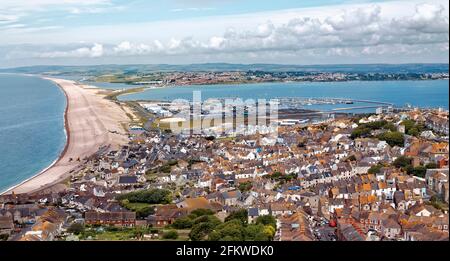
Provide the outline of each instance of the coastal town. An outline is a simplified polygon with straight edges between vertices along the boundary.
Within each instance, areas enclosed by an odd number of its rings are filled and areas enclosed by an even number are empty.
[[[449,240],[450,96],[449,0],[161,0],[0,0],[0,259],[5,260],[34,258],[88,260],[234,260],[341,260],[443,260]]]
[[[201,71],[195,72],[189,71],[185,72],[181,71],[169,72],[144,72],[115,73],[90,76],[88,73],[83,79],[86,81],[116,83],[124,83],[133,85],[156,86],[174,86],[197,85],[230,84],[280,82],[335,82],[358,81],[385,81],[408,80],[430,80],[449,79],[449,74],[444,72],[416,73],[382,73],[338,72],[323,72],[287,71],[278,72],[274,71],[260,71],[250,70],[248,71]]]
[[[0,196],[0,239],[12,241],[146,240],[279,241],[448,241],[449,171],[449,114],[446,110],[413,108],[401,111],[381,111],[369,114],[346,114],[320,121],[279,121],[276,137],[258,129],[249,132],[220,135],[193,135],[177,134],[154,125],[129,125],[126,144],[118,146],[101,146],[96,153],[78,160],[77,165],[64,180],[32,193],[12,193]],[[143,108],[147,113],[156,113],[150,108]]]

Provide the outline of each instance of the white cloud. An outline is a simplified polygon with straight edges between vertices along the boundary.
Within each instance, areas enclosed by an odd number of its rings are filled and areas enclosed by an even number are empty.
[[[7,24],[15,22],[19,20],[20,16],[16,15],[6,14],[1,14],[0,12],[0,25],[3,24]]]
[[[214,36],[213,38],[212,36],[209,42],[209,45],[206,46],[210,46],[213,49],[220,49],[222,48],[224,43],[226,40],[226,39],[222,37],[218,37]]]
[[[154,41],[153,43],[149,44],[138,44],[136,45],[127,41],[125,41],[112,48],[112,50],[113,54],[118,55],[139,55],[158,52],[162,50],[163,46],[159,41]]]
[[[86,47],[78,48],[74,50],[67,51],[45,52],[36,55],[37,57],[42,58],[81,58],[86,57],[95,58],[103,56],[104,52],[103,44],[99,44],[95,43],[91,48]]]
[[[114,27],[110,32],[116,32],[118,41],[114,44],[110,41],[94,41],[101,43],[74,47],[56,46],[54,50],[27,52],[30,57],[51,58],[90,58],[164,56],[205,57],[218,60],[233,59],[241,61],[247,57],[253,59],[262,58],[279,59],[281,63],[285,57],[295,60],[295,57],[325,59],[329,57],[347,57],[358,61],[358,59],[375,59],[386,58],[395,59],[396,55],[406,55],[414,54],[413,58],[429,61],[444,52],[448,53],[449,29],[448,3],[444,1],[430,1],[424,4],[420,2],[412,3],[397,2],[374,4],[352,5],[340,8],[322,8],[288,11],[264,15],[260,14],[215,18],[203,20],[160,23],[145,25],[130,25],[126,27]],[[137,35],[152,35],[154,39],[142,40],[132,39]],[[114,35],[101,28],[96,28],[91,30],[99,33],[99,35]],[[169,36],[165,39],[153,29],[157,28]],[[218,34],[219,29],[210,31],[205,28],[221,28],[227,28]],[[170,36],[171,31],[179,32],[178,37]],[[259,20],[258,24],[251,23],[256,16]]]
[[[449,43],[448,28],[449,23],[448,14],[442,6],[426,4],[424,5],[417,5],[413,13],[406,16],[387,19],[382,15],[382,8],[377,5],[373,5],[344,10],[339,13],[322,18],[310,17],[297,18],[280,25],[275,25],[270,21],[259,25],[252,30],[239,31],[235,29],[229,29],[223,36],[212,36],[206,41],[201,41],[191,37],[180,39],[173,38],[164,45],[160,42],[149,44],[133,44],[127,41],[123,42],[109,51],[102,53],[106,55],[150,55],[158,53],[174,54],[207,53],[211,51],[238,52],[285,51],[298,51],[310,49],[327,49],[328,54],[339,55],[349,54],[349,48],[362,48],[367,55],[368,50],[376,50],[375,46],[386,46],[399,44],[410,45]]]

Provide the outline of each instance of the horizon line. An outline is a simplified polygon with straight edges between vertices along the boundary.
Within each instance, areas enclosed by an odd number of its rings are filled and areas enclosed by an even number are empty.
[[[209,63],[185,63],[187,64],[179,63],[133,63],[125,64],[109,63],[101,64],[79,65],[66,65],[48,64],[50,65],[43,64],[24,66],[6,67],[0,68],[0,70],[17,69],[23,68],[40,67],[82,67],[105,66],[143,66],[147,65],[158,66],[184,66],[207,65],[241,65],[248,66],[263,65],[286,66],[295,66],[299,67],[316,66],[340,66],[363,65],[450,65],[450,63],[440,62],[427,62],[405,63],[352,63],[320,64],[293,64],[285,63],[287,64],[277,63],[238,63],[216,62],[211,62]]]

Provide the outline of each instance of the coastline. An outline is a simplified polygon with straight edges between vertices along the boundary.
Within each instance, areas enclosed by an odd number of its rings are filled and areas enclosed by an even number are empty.
[[[38,76],[39,78],[50,81],[51,82],[57,86],[62,91],[64,95],[66,100],[66,104],[63,117],[64,117],[64,131],[66,139],[63,150],[59,153],[58,157],[48,166],[36,174],[31,177],[30,177],[15,185],[10,187],[3,191],[0,191],[0,195],[4,195],[11,191],[30,181],[44,173],[51,168],[64,157],[68,149],[70,141],[70,130],[68,127],[68,116],[67,118],[69,103],[69,99],[66,92],[60,85],[49,79],[45,77]],[[23,74],[25,75],[23,76],[35,76],[33,75]]]
[[[37,192],[59,183],[70,176],[71,172],[82,164],[82,158],[91,156],[102,146],[123,144],[126,140],[123,135],[110,133],[111,129],[116,131],[120,129],[120,122],[127,122],[128,118],[118,106],[107,100],[104,96],[96,93],[102,89],[93,89],[83,85],[78,85],[74,81],[44,77],[40,77],[52,82],[62,90],[66,98],[66,108],[64,114],[64,129],[66,136],[66,141],[63,149],[55,161],[37,174],[1,192],[0,195],[31,193]],[[81,159],[77,162],[76,158]]]

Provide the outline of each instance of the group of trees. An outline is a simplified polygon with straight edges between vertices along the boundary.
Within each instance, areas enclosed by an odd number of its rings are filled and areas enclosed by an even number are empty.
[[[365,123],[360,125],[353,130],[350,137],[353,139],[359,138],[372,137],[372,131],[377,130],[385,130],[385,132],[378,135],[376,138],[386,141],[390,146],[404,146],[404,137],[403,133],[396,131],[396,127],[393,123],[383,120],[380,121]]]
[[[363,137],[371,137],[372,131],[381,129],[387,131],[377,136],[378,139],[386,141],[390,146],[404,146],[404,133],[398,132],[396,127],[393,123],[382,120],[379,121],[362,124],[355,128],[351,134],[352,139]],[[405,133],[412,136],[418,136],[421,132],[425,130],[424,125],[416,122],[412,120],[405,120],[400,123],[405,126]]]
[[[276,223],[275,219],[271,216],[259,217],[254,224],[248,224],[248,214],[247,210],[243,209],[232,213],[226,218],[224,223],[222,223],[213,229],[208,235],[208,240],[215,241],[268,241],[272,240],[275,234],[276,228]]]
[[[166,173],[170,173],[171,172],[172,166],[174,166],[178,164],[178,161],[175,160],[171,160],[167,162],[161,166],[158,170],[158,172]]]
[[[429,205],[430,204],[436,208],[439,209],[443,211],[448,211],[449,209],[449,205],[445,202],[441,196],[437,195],[433,195],[430,199]]]
[[[225,222],[216,227],[208,236],[208,240],[215,241],[268,241],[272,240],[275,234],[276,228],[276,221],[274,217],[268,215],[259,217],[256,219],[255,223],[249,224],[248,221],[248,214],[247,210],[243,209],[232,213],[225,219]]]
[[[289,181],[297,179],[298,175],[297,173],[285,174],[282,173],[277,171],[277,172],[272,173],[271,175],[266,175],[262,177],[264,178],[271,179],[275,181],[279,181],[280,183],[289,182]]]
[[[428,169],[432,169],[437,168],[437,164],[435,163],[429,163],[425,165],[419,165],[415,167],[413,165],[413,159],[409,157],[404,156],[400,156],[393,162],[393,166],[400,168],[405,171],[410,175],[411,175],[424,178],[427,170]]]
[[[375,165],[371,166],[369,170],[368,171],[369,174],[376,174],[380,172],[382,167],[384,166],[380,164]]]
[[[248,224],[248,214],[247,210],[240,210],[232,213],[222,222],[216,217],[212,211],[203,209],[197,209],[187,216],[178,219],[170,226],[175,229],[191,229],[189,236],[190,240],[197,241],[209,240],[212,241],[269,241],[273,239],[276,229],[276,221],[274,217],[270,216],[262,216],[257,218],[255,223]]]
[[[250,191],[252,188],[253,187],[252,182],[248,181],[247,182],[243,182],[239,184],[238,189],[242,192]]]
[[[179,236],[176,230],[170,230],[168,231],[163,233],[162,238],[165,239],[170,240],[174,240],[178,239],[178,235]]]
[[[142,227],[121,227],[101,225],[85,225],[80,223],[74,222],[67,228],[67,232],[73,234],[77,236],[81,239],[99,239],[100,236],[100,240],[109,239],[119,240],[140,239],[146,234],[151,233],[158,233],[158,231],[152,228]]]
[[[275,233],[275,228],[269,225],[257,224],[251,224],[243,225],[239,219],[234,219],[221,224],[214,229],[208,236],[208,240],[213,241],[268,241],[272,240]]]
[[[172,195],[171,191],[163,189],[152,189],[148,190],[144,190],[132,192],[122,195],[118,196],[117,199],[120,200],[127,200],[132,203],[138,203],[161,204],[170,204],[172,201]]]
[[[438,167],[436,163],[429,163],[425,165],[419,165],[415,167],[413,165],[413,159],[409,157],[403,156],[399,156],[392,164],[394,167],[399,168],[411,175],[424,178],[427,170],[428,169],[433,169]],[[384,166],[384,165],[381,164],[377,164],[372,166],[371,167],[368,171],[369,174],[374,174],[379,173]]]
[[[403,147],[404,145],[404,136],[401,132],[393,131],[388,131],[377,136],[378,139],[386,141],[391,147],[398,146]]]
[[[401,124],[405,126],[405,133],[412,136],[418,136],[425,128],[423,124],[419,124],[412,120],[403,120]]]
[[[137,218],[142,218],[140,219],[146,218],[150,215],[154,214],[155,212],[155,208],[153,205],[145,203],[130,203],[128,199],[126,199],[120,201],[120,205],[132,211],[135,211],[136,213]]]
[[[174,166],[178,164],[178,161],[176,160],[170,160],[158,167],[156,167],[146,171],[146,175],[148,176],[152,176],[153,174],[160,173],[165,173],[167,174],[171,172],[172,168],[172,166]]]
[[[395,131],[396,129],[394,125],[384,120],[380,121],[379,121],[361,124],[356,128],[355,128],[351,134],[351,138],[353,139],[363,137],[368,137],[370,136],[372,131],[374,130],[383,129],[391,131]]]
[[[213,216],[214,214],[215,213],[211,210],[207,209],[197,209],[193,211],[188,215],[189,216],[179,218],[175,220],[171,227],[177,229],[188,229],[192,228],[195,224],[198,224],[202,219],[199,218],[204,218],[207,216]]]

